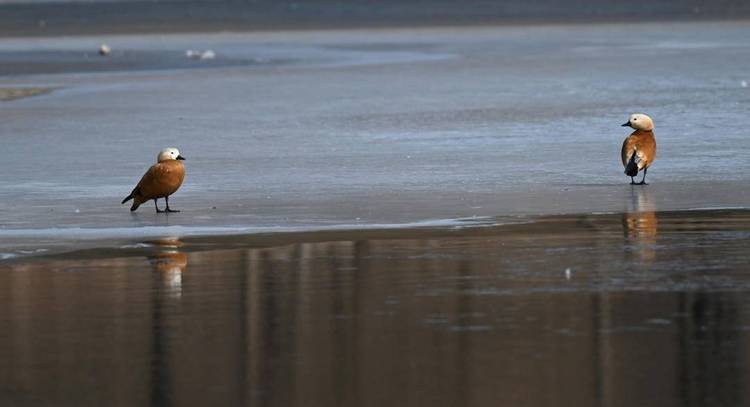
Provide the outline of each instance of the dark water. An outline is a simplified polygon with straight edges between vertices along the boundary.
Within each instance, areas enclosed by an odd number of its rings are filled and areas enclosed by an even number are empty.
[[[539,21],[597,21],[618,20],[633,21],[677,19],[747,18],[750,14],[748,3],[742,0],[723,0],[719,2],[696,0],[658,0],[635,5],[629,0],[533,0],[473,1],[468,4],[459,0],[388,0],[382,1],[354,0],[255,0],[251,1],[213,0],[0,0],[0,35],[43,35],[107,33],[224,31],[346,27],[378,27],[436,25],[461,25]]]
[[[458,406],[511,405],[515,406],[684,405],[736,406],[746,404],[750,339],[750,279],[746,273],[750,243],[750,211],[652,212],[540,218],[536,223],[467,229],[440,229],[288,235],[264,238],[243,237],[166,239],[116,251],[93,251],[0,263],[0,405],[165,406],[245,405],[304,406],[363,405]]]

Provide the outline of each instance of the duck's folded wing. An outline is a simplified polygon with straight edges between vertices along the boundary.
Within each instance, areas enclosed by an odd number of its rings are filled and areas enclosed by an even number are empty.
[[[170,190],[170,179],[174,178],[171,173],[171,169],[167,166],[155,164],[145,173],[136,188],[140,193],[141,196],[148,199],[162,196]]]
[[[627,137],[623,143],[621,153],[621,158],[623,166],[627,166],[636,150],[636,141],[631,137]]]

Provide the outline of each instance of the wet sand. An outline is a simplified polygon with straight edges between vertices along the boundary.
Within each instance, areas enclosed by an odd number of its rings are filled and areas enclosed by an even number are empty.
[[[256,405],[289,406],[372,405],[453,406],[640,405],[677,406],[708,402],[715,406],[743,405],[750,397],[744,389],[750,342],[750,281],[746,272],[750,250],[750,210],[656,212],[643,207],[644,211],[616,214],[541,217],[530,223],[498,226],[158,239],[119,249],[93,250],[17,260],[0,265],[0,401],[4,405]]]

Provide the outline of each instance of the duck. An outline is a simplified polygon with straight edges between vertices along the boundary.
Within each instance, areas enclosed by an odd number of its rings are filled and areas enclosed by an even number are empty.
[[[174,210],[169,207],[169,196],[173,194],[179,189],[183,182],[185,175],[185,168],[183,162],[185,159],[177,148],[171,147],[161,150],[157,156],[157,163],[150,167],[142,177],[136,186],[128,196],[124,198],[121,204],[124,204],[132,199],[133,203],[130,209],[131,212],[136,211],[141,204],[153,199],[157,213],[166,213],[181,212],[178,210]],[[164,198],[166,202],[166,209],[160,210],[158,204],[159,198]]]
[[[624,140],[622,147],[621,154],[622,163],[625,168],[625,174],[631,178],[631,185],[648,185],[646,182],[646,175],[648,169],[656,158],[656,141],[654,135],[654,124],[652,119],[648,115],[641,113],[634,113],[629,116],[629,120],[621,126],[626,127],[630,127],[635,130]],[[640,171],[643,171],[643,177],[640,182],[636,182],[635,178]]]

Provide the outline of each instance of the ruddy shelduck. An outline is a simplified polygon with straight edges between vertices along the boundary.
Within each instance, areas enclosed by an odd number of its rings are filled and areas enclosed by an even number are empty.
[[[185,160],[177,148],[166,148],[161,150],[157,157],[157,164],[150,167],[133,190],[122,202],[122,204],[132,199],[134,200],[130,210],[134,211],[143,203],[153,198],[157,213],[168,212],[180,212],[177,210],[172,210],[169,206],[168,197],[177,191],[183,182],[185,174],[185,169],[182,161]],[[160,210],[157,202],[159,198],[164,198],[166,202],[166,210]]]
[[[648,185],[645,181],[648,169],[656,158],[656,143],[653,130],[654,126],[652,119],[648,116],[644,114],[637,113],[630,115],[628,122],[621,125],[624,127],[630,127],[636,130],[624,140],[621,152],[622,163],[625,168],[625,174],[631,177],[631,185]],[[643,171],[643,179],[638,183],[635,182],[634,178],[639,171]]]

